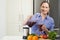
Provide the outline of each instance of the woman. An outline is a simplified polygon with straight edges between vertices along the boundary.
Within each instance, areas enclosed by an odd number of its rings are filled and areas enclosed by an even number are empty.
[[[24,24],[28,23],[29,22],[35,22],[34,26],[33,24],[32,27],[32,33],[39,35],[43,34],[47,34],[49,31],[53,31],[54,27],[54,22],[53,18],[48,15],[50,14],[48,14],[50,9],[50,5],[47,1],[43,1],[40,5],[40,13],[37,13],[32,16],[28,16],[30,17],[26,19],[28,20],[23,21],[26,22]]]

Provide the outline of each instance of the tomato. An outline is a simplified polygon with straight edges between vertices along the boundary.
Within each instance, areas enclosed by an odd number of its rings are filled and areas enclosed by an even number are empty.
[[[49,37],[46,35],[40,35],[40,38],[47,39]]]
[[[43,38],[46,39],[49,37],[47,35],[43,35]]]

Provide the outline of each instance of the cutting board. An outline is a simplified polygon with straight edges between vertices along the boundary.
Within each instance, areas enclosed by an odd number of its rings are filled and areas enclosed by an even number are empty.
[[[52,40],[50,39],[45,39],[39,38],[39,40]]]

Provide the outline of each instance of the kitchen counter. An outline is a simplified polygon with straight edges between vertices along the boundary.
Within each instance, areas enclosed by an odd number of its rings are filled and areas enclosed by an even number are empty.
[[[23,40],[21,36],[5,36],[2,38],[0,38],[0,40]],[[51,40],[49,39],[41,39],[41,38],[38,40]],[[58,40],[60,39],[55,39]]]
[[[22,37],[18,36],[5,36],[2,38],[0,38],[0,40],[23,40]]]
[[[38,40],[51,40],[49,39],[41,39],[41,38]]]
[[[1,40],[23,40],[22,37],[18,36],[4,36],[4,37],[0,39]],[[41,40],[50,40],[48,39],[38,39]]]

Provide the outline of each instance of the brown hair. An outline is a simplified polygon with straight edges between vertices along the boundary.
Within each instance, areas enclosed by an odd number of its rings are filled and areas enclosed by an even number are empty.
[[[50,5],[48,1],[43,1],[40,5],[40,7],[43,3],[47,3],[49,6],[50,8]]]

